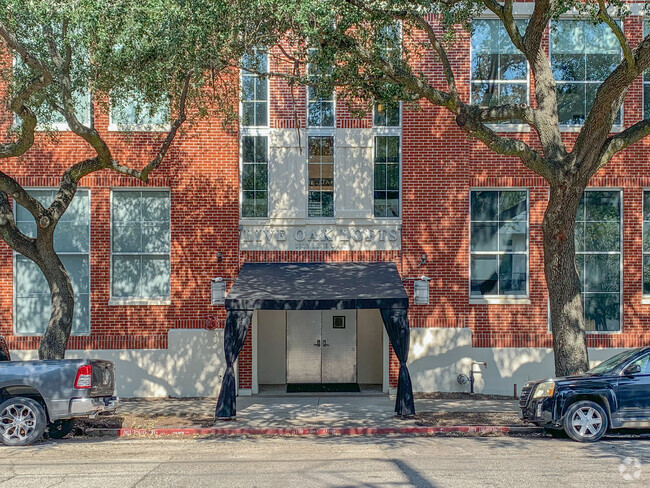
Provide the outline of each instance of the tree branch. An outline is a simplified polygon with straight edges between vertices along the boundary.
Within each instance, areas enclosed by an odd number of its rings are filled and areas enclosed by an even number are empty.
[[[7,195],[4,191],[0,191],[0,235],[5,242],[13,249],[34,261],[38,260],[38,253],[35,239],[27,236],[20,231],[16,225],[9,199]]]
[[[40,61],[33,56],[27,50],[7,28],[4,24],[0,23],[0,36],[4,39],[8,46],[19,54],[24,63],[39,74],[22,87],[9,103],[9,107],[21,120],[20,135],[17,141],[0,144],[0,158],[16,157],[25,153],[34,144],[34,133],[37,123],[36,115],[26,104],[32,95],[48,86],[53,81],[50,73]]]
[[[407,17],[423,30],[426,34],[431,45],[437,54],[441,62],[446,81],[449,89],[449,93],[454,104],[454,105],[458,106],[460,102],[455,80],[454,74],[445,49],[439,41],[432,26],[429,23],[424,17],[414,15],[410,15]]]
[[[621,27],[609,13],[604,0],[598,0],[599,5],[598,18],[608,25],[616,37],[622,49],[624,58],[627,63],[629,69],[634,69],[636,63],[635,58],[627,39]]]
[[[70,77],[70,63],[67,62],[68,52],[65,61],[59,52],[54,35],[50,26],[46,25],[43,29],[47,42],[51,58],[58,72],[58,80],[61,96],[62,107],[56,107],[64,116],[71,131],[72,131],[91,145],[100,159],[105,165],[110,166],[112,158],[110,149],[103,139],[95,129],[84,125],[79,120],[76,115],[74,103],[74,99]],[[69,45],[66,50],[68,51]]]
[[[650,134],[650,119],[645,119],[635,124],[621,132],[614,135],[608,138],[603,145],[599,156],[597,169],[598,169],[607,163],[615,154],[619,152]]]
[[[0,172],[0,192],[10,196],[19,204],[29,211],[34,217],[37,222],[45,214],[45,210],[42,204],[25,190],[17,181],[8,175],[1,171]]]
[[[149,173],[159,167],[168,151],[180,127],[186,119],[186,101],[190,83],[193,72],[191,71],[186,74],[184,83],[180,97],[179,106],[179,112],[156,157],[149,162],[142,170],[140,178],[144,183],[148,182]]]

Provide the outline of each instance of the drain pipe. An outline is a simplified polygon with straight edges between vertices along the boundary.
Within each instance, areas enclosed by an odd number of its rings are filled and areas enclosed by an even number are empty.
[[[466,384],[468,381],[470,384],[470,394],[474,394],[474,387],[475,377],[474,366],[477,365],[482,366],[487,369],[487,362],[472,361],[470,370],[468,375],[463,374],[459,374],[457,378],[457,382],[462,385]],[[480,368],[478,372],[480,374]]]

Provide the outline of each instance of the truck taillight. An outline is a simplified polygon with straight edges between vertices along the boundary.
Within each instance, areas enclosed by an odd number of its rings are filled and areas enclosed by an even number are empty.
[[[84,365],[78,369],[74,385],[74,389],[88,389],[92,387],[92,365]]]

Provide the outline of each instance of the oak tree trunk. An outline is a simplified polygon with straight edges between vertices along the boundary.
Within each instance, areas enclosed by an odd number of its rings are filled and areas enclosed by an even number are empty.
[[[67,271],[53,249],[43,256],[42,262],[38,263],[48,283],[51,293],[51,314],[47,328],[43,336],[38,350],[40,359],[64,359],[67,343],[71,333],[74,310],[74,292]]]
[[[559,186],[551,186],[549,203],[543,221],[543,227],[545,274],[549,294],[551,326],[553,334],[555,365],[555,375],[564,376],[584,372],[589,368],[588,353],[587,351],[581,286],[575,262],[575,244],[574,239],[576,214],[584,189],[580,185],[566,184]]]
[[[0,361],[11,361],[10,353],[7,342],[6,342],[5,338],[1,335],[0,336]]]

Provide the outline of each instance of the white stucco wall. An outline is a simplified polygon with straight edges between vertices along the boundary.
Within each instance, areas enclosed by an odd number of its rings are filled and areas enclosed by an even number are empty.
[[[223,346],[223,330],[185,330],[177,329],[169,331],[168,342],[169,348],[165,350],[94,350],[90,351],[72,350],[66,352],[66,359],[83,358],[93,358],[111,360],[116,364],[116,394],[121,397],[214,397],[218,396],[225,365]],[[19,360],[37,359],[37,351],[11,351],[12,359]]]
[[[475,392],[508,395],[513,395],[515,383],[519,394],[524,383],[531,380],[554,376],[554,358],[552,349],[538,348],[472,348],[471,343],[471,330],[467,328],[412,328],[411,333],[411,341],[408,365],[413,384],[414,391],[459,391],[470,392],[469,384],[461,385],[456,381],[459,374],[468,375],[472,361],[485,361],[488,367],[474,366],[475,376]],[[590,362],[594,365],[622,351],[614,348],[600,349],[589,348]]]

